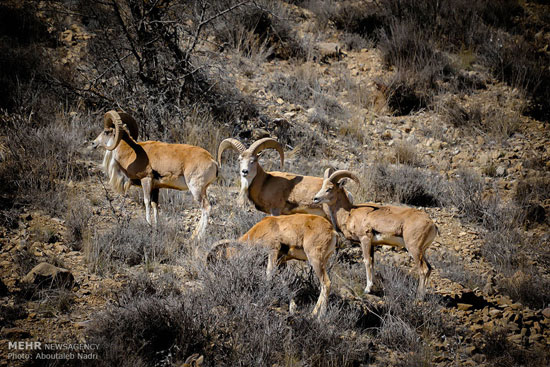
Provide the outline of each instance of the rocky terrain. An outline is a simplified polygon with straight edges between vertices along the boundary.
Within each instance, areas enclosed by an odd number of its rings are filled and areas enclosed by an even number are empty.
[[[526,68],[519,74],[510,71],[515,62],[530,65],[522,58],[495,72],[486,43],[445,46],[446,41],[411,37],[411,43],[399,39],[398,20],[388,21],[392,3],[406,13],[409,2],[385,1],[384,12],[368,1],[264,1],[239,5],[237,1],[150,2],[120,1],[97,5],[45,0],[27,8],[17,2],[5,1],[0,10],[17,31],[1,28],[3,49],[11,47],[4,65],[11,65],[14,74],[37,71],[14,85],[7,72],[2,72],[2,87],[19,86],[10,98],[1,99],[0,122],[7,128],[0,133],[0,309],[0,365],[143,365],[402,366],[543,366],[550,365],[550,132],[546,105],[540,105],[541,87],[534,88]],[[408,253],[382,245],[375,250],[376,292],[363,295],[365,279],[360,248],[342,239],[329,271],[333,286],[326,323],[308,317],[320,289],[306,264],[293,264],[272,282],[264,281],[263,263],[246,257],[210,270],[204,262],[205,253],[217,239],[238,237],[264,216],[253,208],[237,206],[236,155],[226,155],[219,180],[208,189],[213,207],[206,240],[190,239],[201,212],[189,193],[165,192],[160,199],[161,226],[153,230],[145,223],[141,189],[134,187],[124,197],[111,190],[101,166],[103,150],[93,151],[88,144],[101,130],[103,113],[114,108],[132,113],[142,125],[142,138],[202,145],[215,156],[220,140],[233,136],[248,144],[266,135],[278,138],[286,147],[285,171],[321,176],[327,166],[358,172],[362,185],[347,185],[356,202],[372,201],[420,207],[430,215],[441,232],[426,254],[433,268],[426,299],[418,302],[412,295],[417,285]],[[550,7],[543,2],[499,2],[477,18],[502,43],[496,51],[504,61],[509,39],[533,45],[533,59],[547,66],[536,75],[543,83],[549,75]],[[98,345],[88,358],[37,358],[38,349],[13,348],[13,341]],[[278,169],[276,156],[267,150],[260,162],[266,170]],[[450,10],[441,5],[437,29],[444,29]],[[42,277],[30,273],[41,262],[53,265]],[[417,60],[402,49],[409,47],[428,60]],[[28,65],[18,60],[31,54],[35,57]],[[431,9],[430,0],[412,8]],[[436,51],[420,49],[424,41]],[[176,18],[182,27],[167,25]],[[380,24],[376,33],[367,24]],[[148,42],[157,47],[153,56]]]

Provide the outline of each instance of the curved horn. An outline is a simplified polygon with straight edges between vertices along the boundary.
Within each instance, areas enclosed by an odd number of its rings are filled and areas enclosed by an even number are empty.
[[[239,152],[239,154],[240,154],[246,150],[245,146],[238,140],[234,138],[227,138],[221,142],[218,148],[218,162],[220,169],[221,167],[221,159],[223,151],[228,148],[231,148]]]
[[[277,150],[280,156],[281,164],[282,169],[284,165],[284,153],[283,148],[280,143],[276,140],[272,138],[262,138],[251,145],[248,149],[250,151],[255,155],[263,150],[271,148]]]
[[[358,178],[355,174],[350,171],[346,170],[338,170],[334,172],[333,172],[328,179],[330,181],[335,184],[337,184],[341,179],[346,178],[350,178],[356,182],[356,183],[360,184],[360,182]]]
[[[120,142],[122,138],[121,130],[120,128],[122,124],[121,117],[116,111],[112,110],[107,112],[104,116],[104,128],[115,128],[115,134],[114,141],[110,146],[105,145],[105,149],[109,150],[113,150],[117,147]]]
[[[139,133],[139,127],[136,121],[130,114],[122,112],[118,112],[119,115],[122,122],[126,125],[127,129],[128,134],[129,133],[130,137],[134,139],[135,140],[137,140]]]

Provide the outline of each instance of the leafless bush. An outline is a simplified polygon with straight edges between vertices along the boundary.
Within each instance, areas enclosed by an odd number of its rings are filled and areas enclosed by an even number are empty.
[[[437,174],[429,171],[402,165],[392,166],[380,164],[376,164],[371,166],[365,166],[361,173],[363,177],[362,182],[363,182],[360,194],[359,199],[364,201],[395,202],[418,206],[439,206],[443,204],[449,185]]]
[[[323,28],[330,24],[334,24],[335,27],[348,33],[360,35],[365,38],[376,38],[376,30],[382,26],[384,21],[383,14],[380,14],[375,4],[367,2],[338,1],[330,0],[310,0],[305,2],[304,6],[316,14],[319,27]]]
[[[544,271],[538,269],[527,261],[524,260],[525,264],[520,265],[518,270],[517,270],[509,276],[501,279],[497,282],[497,286],[505,293],[509,295],[512,299],[517,300],[523,304],[534,309],[542,309],[546,307],[550,304],[550,293],[548,290],[550,286],[550,280],[544,275]],[[522,257],[527,257],[521,252],[530,250],[526,248],[520,248],[518,256],[520,262]],[[540,252],[539,248],[535,253]],[[516,259],[515,263],[519,262]]]
[[[486,207],[491,204],[486,200],[483,197],[484,184],[479,176],[471,172],[463,170],[457,173],[455,179],[450,186],[450,192],[445,198],[445,205],[457,208],[462,217],[468,222],[482,224],[485,220]],[[492,205],[496,204],[493,200]]]
[[[382,321],[378,331],[378,336],[380,343],[394,350],[413,355],[421,359],[428,347],[424,335],[445,335],[451,338],[456,332],[451,322],[444,319],[440,311],[442,306],[435,295],[428,294],[423,302],[418,302],[416,298],[416,280],[414,276],[408,275],[397,267],[379,264],[380,276],[383,280],[384,303],[381,312]]]
[[[359,51],[371,47],[373,44],[363,37],[357,34],[353,33],[343,33],[339,38],[339,40],[345,50],[352,51]]]
[[[422,348],[422,342],[420,337],[412,326],[406,322],[388,313],[383,319],[383,323],[380,329],[379,336],[381,343],[382,343],[393,350],[397,350],[405,352],[419,352]]]
[[[146,291],[139,290],[120,298],[119,303],[98,316],[88,331],[90,340],[100,344],[101,362],[119,365],[138,364],[176,363],[192,353],[203,354],[206,366],[253,365],[271,365],[285,361],[321,366],[338,364],[344,366],[368,359],[365,348],[351,333],[357,320],[358,314],[330,305],[326,320],[323,324],[310,320],[306,310],[297,315],[289,316],[286,311],[289,300],[296,294],[295,276],[290,269],[279,270],[270,281],[265,277],[265,252],[259,249],[244,252],[239,256],[206,268],[201,263],[196,281],[202,285],[179,295],[173,292],[163,293],[156,291],[159,287],[142,286]],[[138,280],[141,285],[149,281]]]
[[[180,252],[189,250],[184,241],[184,236],[181,232],[181,228],[163,223],[154,228],[150,226],[143,220],[135,220],[124,217],[121,221],[105,232],[95,232],[91,240],[84,249],[87,261],[92,271],[102,273],[113,271],[121,264],[132,266],[144,263],[161,262],[176,258]]]
[[[429,33],[421,32],[414,23],[409,23],[405,21],[393,21],[388,30],[382,30],[379,44],[385,63],[396,66],[397,72],[389,83],[386,83],[383,91],[387,97],[389,106],[399,114],[404,115],[428,105],[431,101],[431,96],[441,88],[441,80],[452,74],[453,70],[449,60],[438,51],[429,37]]]
[[[94,86],[100,90],[103,104],[116,100],[128,110],[136,111],[137,118],[157,122],[156,131],[170,128],[160,125],[163,113],[172,116],[188,112],[186,108],[197,103],[207,106],[215,117],[225,122],[236,118],[247,119],[257,113],[255,106],[236,89],[232,80],[228,81],[222,66],[215,57],[216,53],[208,52],[202,46],[215,29],[214,24],[229,19],[241,19],[232,14],[251,4],[241,6],[235,1],[222,1],[214,3],[199,0],[190,2],[174,2],[162,7],[152,6],[151,11],[143,11],[145,5],[129,1],[113,2],[110,6],[80,1],[78,6],[93,19],[91,30],[97,34],[90,46],[100,51],[90,60],[99,73]],[[128,90],[127,85],[135,85],[133,92]],[[89,99],[98,97],[85,93]]]
[[[441,276],[449,279],[471,289],[480,288],[481,290],[486,283],[486,279],[480,274],[471,272],[463,266],[463,259],[462,259],[451,251],[440,249],[433,252],[433,254],[430,258],[430,264],[440,272]]]
[[[7,306],[1,305],[0,308],[0,326],[5,327],[14,327],[14,321],[25,318],[29,315],[25,308],[20,305]]]
[[[402,164],[414,167],[418,167],[422,165],[422,162],[415,148],[409,143],[404,141],[400,141],[395,144],[394,153],[395,163]]]
[[[0,161],[0,175],[1,189],[5,194],[17,196],[18,200],[30,199],[45,204],[43,208],[50,212],[59,215],[63,210],[63,199],[60,193],[64,192],[64,185],[59,181],[80,180],[88,176],[88,170],[79,162],[80,154],[80,148],[79,143],[82,139],[78,132],[63,124],[54,124],[44,127],[36,126],[31,116],[24,116],[17,114],[12,114],[8,116],[0,116],[7,135],[5,142],[7,156],[5,160]]]
[[[523,220],[523,223],[528,227],[535,225],[537,223],[544,223],[547,217],[546,209],[541,205],[550,198],[549,180],[541,179],[533,179],[531,180],[523,180],[518,183],[515,194],[514,201],[521,213],[520,215]]]
[[[244,55],[249,57],[260,52],[264,53],[266,57],[277,57],[283,59],[293,58],[304,59],[308,56],[302,41],[293,29],[294,25],[290,19],[285,8],[280,3],[271,1],[261,1],[253,3],[244,4],[216,19],[213,25],[214,35],[221,44],[237,49]],[[239,1],[231,0],[218,1],[216,5],[218,13],[239,3]]]
[[[78,251],[82,249],[83,241],[90,236],[89,227],[89,222],[92,216],[92,211],[88,201],[86,200],[80,200],[74,199],[69,202],[65,218],[65,226],[67,230],[65,239],[72,249]]]
[[[501,366],[526,365],[545,365],[550,358],[549,352],[538,348],[525,349],[508,340],[509,331],[505,329],[497,329],[484,334],[482,339],[476,343],[482,352],[487,358],[489,365],[494,367]]]
[[[484,107],[480,102],[473,102],[467,106],[463,106],[455,101],[448,101],[441,104],[440,109],[442,114],[451,125],[469,134],[487,134],[493,138],[503,140],[508,138],[520,128],[520,111],[504,111],[505,106],[499,106],[498,108]]]

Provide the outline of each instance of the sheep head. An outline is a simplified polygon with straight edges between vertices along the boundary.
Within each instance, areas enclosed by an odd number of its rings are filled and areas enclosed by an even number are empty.
[[[221,166],[221,159],[223,151],[228,148],[235,150],[239,153],[239,172],[242,184],[248,186],[252,181],[258,172],[259,162],[258,164],[259,154],[266,149],[273,149],[277,150],[280,156],[281,164],[281,169],[284,164],[284,152],[281,144],[272,138],[264,138],[255,142],[247,149],[245,149],[244,145],[234,138],[228,138],[221,142],[218,151],[218,160],[220,168]]]
[[[345,197],[349,199],[348,195],[343,187],[345,178],[349,178],[353,180],[359,184],[360,182],[357,176],[353,173],[347,170],[339,170],[332,172],[331,168],[327,168],[325,171],[322,186],[319,192],[314,197],[313,201],[318,204],[325,203],[329,205],[333,204],[337,200],[340,193],[343,193]]]
[[[108,150],[114,150],[118,145],[122,139],[126,137],[135,141],[138,137],[139,131],[137,123],[133,117],[127,113],[111,110],[106,113],[104,117],[104,129],[92,143],[92,147],[96,148],[99,144],[103,146]]]

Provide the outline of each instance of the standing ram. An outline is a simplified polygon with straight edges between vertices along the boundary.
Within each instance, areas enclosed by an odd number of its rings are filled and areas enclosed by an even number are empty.
[[[229,148],[239,152],[239,171],[241,179],[241,187],[240,198],[247,196],[259,211],[273,215],[286,215],[296,213],[314,214],[326,217],[325,212],[320,204],[313,203],[312,199],[322,185],[323,179],[319,177],[298,175],[293,173],[273,171],[265,172],[259,163],[259,153],[266,149],[274,149],[280,154],[281,169],[284,164],[284,153],[281,144],[272,138],[264,138],[255,142],[247,149],[238,139],[228,138],[221,142],[218,149],[218,161],[221,168],[222,153]]]
[[[344,170],[333,172],[326,170],[322,187],[314,198],[314,202],[319,204],[326,203],[327,214],[336,230],[342,233],[347,239],[361,244],[366,271],[367,283],[364,293],[370,293],[373,285],[373,267],[374,245],[382,244],[406,248],[413,259],[420,278],[416,295],[420,298],[424,296],[428,278],[432,269],[425,258],[425,252],[435,238],[438,232],[437,228],[426,212],[414,208],[397,206],[373,204],[362,204],[354,205],[350,202],[342,186],[344,178],[350,178],[359,183],[357,176],[351,172]]]
[[[164,188],[179,190],[190,190],[194,198],[201,206],[201,219],[192,237],[201,237],[204,233],[207,224],[211,206],[208,200],[206,191],[208,187],[217,177],[218,170],[216,162],[209,152],[202,148],[196,146],[184,144],[172,144],[156,141],[136,142],[138,135],[138,126],[136,122],[129,114],[109,110],[104,117],[104,129],[92,143],[94,148],[101,144],[106,149],[103,164],[111,185],[117,192],[125,194],[131,185],[141,186],[143,190],[146,213],[146,219],[149,224],[156,224],[158,220],[158,214],[157,210],[159,193],[159,189]],[[150,205],[153,210],[153,221],[150,215]]]

